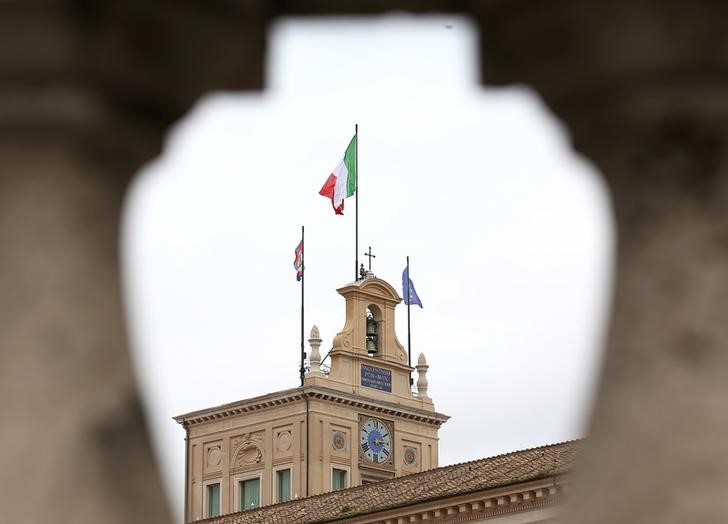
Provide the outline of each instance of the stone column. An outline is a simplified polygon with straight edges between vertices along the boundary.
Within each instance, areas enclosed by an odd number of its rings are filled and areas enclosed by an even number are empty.
[[[714,2],[626,1],[602,3],[508,1],[481,12],[483,73],[486,83],[524,82],[535,87],[558,117],[566,123],[576,149],[595,162],[606,178],[612,196],[617,227],[616,283],[607,352],[589,434],[578,464],[570,523],[718,522],[728,517],[728,460],[725,453],[728,436],[728,264],[728,164],[725,145],[728,140],[728,43],[723,26],[728,5]]]

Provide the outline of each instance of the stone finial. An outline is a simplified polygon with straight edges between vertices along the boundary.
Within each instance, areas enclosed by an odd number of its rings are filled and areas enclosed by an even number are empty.
[[[429,399],[427,394],[428,386],[428,382],[426,376],[427,371],[429,367],[427,364],[424,353],[420,353],[417,363],[416,368],[418,374],[417,387],[417,394],[419,398],[425,399]]]
[[[319,349],[322,342],[320,336],[318,327],[315,324],[311,329],[309,342],[311,349],[309,359],[310,369],[306,376],[323,376],[323,375],[320,369],[321,362],[321,358]]]

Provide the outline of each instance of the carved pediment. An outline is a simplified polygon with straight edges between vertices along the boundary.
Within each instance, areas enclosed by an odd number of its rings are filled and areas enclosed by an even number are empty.
[[[352,295],[356,295],[365,300],[383,301],[395,305],[402,301],[395,288],[388,283],[380,278],[372,277],[355,282],[337,290],[345,298]]]
[[[380,297],[385,298],[398,302],[402,301],[395,289],[390,284],[383,280],[378,278],[373,278],[362,281],[360,288],[361,291]]]

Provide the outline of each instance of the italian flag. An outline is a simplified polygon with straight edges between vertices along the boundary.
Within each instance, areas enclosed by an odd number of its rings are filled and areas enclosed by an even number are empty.
[[[319,192],[321,195],[331,199],[332,205],[336,214],[343,215],[344,203],[344,199],[354,195],[357,187],[356,175],[357,137],[355,134],[348,146],[343,157],[338,163]]]

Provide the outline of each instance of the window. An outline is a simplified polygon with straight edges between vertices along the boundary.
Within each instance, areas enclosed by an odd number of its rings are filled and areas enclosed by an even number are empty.
[[[240,510],[244,510],[259,507],[260,505],[260,478],[253,478],[239,482],[239,490]]]
[[[393,475],[386,475],[371,473],[367,473],[361,472],[361,484],[364,485],[369,484],[383,480],[387,480],[388,479],[393,478]]]
[[[288,469],[277,470],[276,475],[277,486],[276,493],[277,498],[276,502],[285,502],[290,500],[291,492],[291,471],[292,470]]]
[[[220,483],[216,483],[212,484],[207,484],[207,517],[214,517],[220,515]]]
[[[332,470],[332,490],[342,490],[348,488],[347,473],[349,473],[345,470],[334,468]]]

